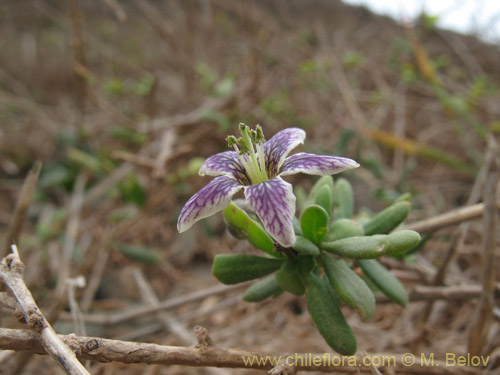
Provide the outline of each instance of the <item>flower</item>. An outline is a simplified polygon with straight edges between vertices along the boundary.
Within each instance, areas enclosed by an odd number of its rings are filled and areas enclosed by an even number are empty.
[[[233,136],[226,138],[230,147],[234,147],[236,151],[228,151],[216,154],[208,158],[200,168],[199,175],[218,176],[189,199],[180,213],[177,226],[180,233],[187,230],[197,221],[212,215],[222,210],[231,202],[232,196],[243,188],[246,200],[257,215],[268,233],[283,247],[291,247],[295,241],[295,234],[293,228],[293,219],[295,212],[295,198],[291,184],[283,180],[282,176],[292,175],[301,172],[312,175],[330,175],[358,167],[358,163],[352,159],[340,157],[305,153],[297,153],[287,157],[291,150],[304,142],[306,135],[304,130],[297,128],[289,128],[282,130],[265,142],[261,127],[257,126],[255,131],[240,123],[242,138],[237,139]]]

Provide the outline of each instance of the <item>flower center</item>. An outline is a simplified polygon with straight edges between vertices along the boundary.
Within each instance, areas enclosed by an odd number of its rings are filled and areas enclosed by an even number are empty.
[[[265,162],[264,145],[265,139],[261,126],[257,125],[255,130],[251,130],[247,125],[240,123],[239,130],[242,136],[238,139],[234,136],[228,136],[226,139],[229,147],[234,147],[239,156],[241,162],[252,184],[257,184],[264,181],[269,180],[266,169]]]

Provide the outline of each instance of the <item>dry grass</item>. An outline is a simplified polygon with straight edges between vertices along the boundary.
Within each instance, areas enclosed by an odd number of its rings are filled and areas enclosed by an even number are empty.
[[[187,233],[179,236],[175,228],[177,214],[185,201],[208,180],[195,176],[199,160],[225,148],[224,136],[235,131],[238,122],[260,123],[269,135],[287,126],[302,126],[308,133],[307,151],[346,155],[359,161],[364,168],[348,175],[355,188],[357,209],[379,210],[401,192],[411,191],[414,209],[409,222],[426,218],[482,199],[469,197],[486,152],[486,133],[499,134],[499,49],[453,33],[419,27],[406,30],[387,18],[375,16],[364,10],[326,1],[182,1],[81,2],[82,43],[75,45],[75,15],[66,2],[30,1],[1,3],[0,82],[0,234],[6,237],[23,180],[36,159],[45,164],[18,243],[27,268],[27,282],[42,309],[67,308],[64,296],[55,303],[59,275],[85,275],[88,287],[77,292],[83,310],[90,313],[124,311],[144,303],[132,275],[135,268],[140,268],[159,299],[171,298],[217,284],[210,274],[211,259],[218,253],[254,251],[226,235],[220,215],[201,222]],[[256,305],[240,302],[237,291],[178,307],[169,314],[189,330],[197,324],[208,328],[217,346],[274,351],[325,352],[328,348],[314,328],[303,299],[287,295]],[[448,352],[467,353],[468,325],[477,300],[437,301],[429,312],[426,325],[421,322],[427,302],[413,302],[404,310],[393,304],[378,304],[376,314],[366,323],[346,307],[345,313],[358,338],[359,347],[371,353],[433,352],[440,359]],[[454,228],[440,230],[412,260],[388,262],[407,285],[430,285],[457,233]],[[483,223],[472,221],[445,274],[445,285],[478,284],[481,279],[480,259]],[[137,340],[182,345],[177,337],[159,326],[154,315],[112,326],[87,325],[87,334],[108,337],[133,336]],[[188,372],[186,368],[112,364],[91,364],[92,374],[126,373],[171,374]],[[38,357],[23,362],[12,355],[0,371],[26,362],[22,374],[58,372],[49,359]],[[140,245],[153,252],[131,258],[116,250],[116,242]],[[491,327],[490,354],[500,345],[498,319]],[[54,326],[62,333],[75,330],[64,313]],[[293,183],[309,188],[314,181],[311,177],[292,178]],[[2,317],[3,327],[20,326],[6,313]],[[140,329],[151,326],[159,329],[141,334]]]

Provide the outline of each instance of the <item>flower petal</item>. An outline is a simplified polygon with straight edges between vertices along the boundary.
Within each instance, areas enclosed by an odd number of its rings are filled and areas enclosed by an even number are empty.
[[[274,136],[264,143],[264,148],[267,172],[270,177],[276,177],[283,161],[293,148],[303,143],[306,136],[306,134],[304,130],[297,128],[287,128],[275,134]]]
[[[212,215],[224,209],[230,202],[233,195],[240,190],[243,186],[228,176],[219,176],[214,179],[207,185],[190,198],[184,206],[179,215],[177,226],[179,232],[181,233],[189,229],[195,222]]]
[[[271,180],[265,181],[255,185],[245,187],[245,197],[252,209],[263,223],[264,227],[271,236],[284,247],[291,247],[295,242],[295,235],[293,227],[293,219],[295,212],[295,203],[296,199],[293,193],[292,185],[278,177]]]
[[[199,175],[203,176],[207,175],[214,176],[226,175],[235,178],[240,184],[249,185],[250,181],[236,151],[228,151],[216,154],[207,158],[200,168]]]
[[[358,163],[352,159],[341,157],[322,155],[318,155],[306,153],[298,153],[286,158],[280,170],[279,176],[284,176],[298,173],[300,172],[312,175],[329,175],[339,173],[343,171],[359,167]]]

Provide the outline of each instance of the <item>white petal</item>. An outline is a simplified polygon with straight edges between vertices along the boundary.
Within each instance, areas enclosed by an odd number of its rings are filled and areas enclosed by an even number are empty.
[[[247,201],[262,222],[267,232],[279,243],[285,247],[291,247],[295,242],[295,235],[293,227],[293,219],[296,207],[295,206],[296,199],[293,193],[292,185],[278,177],[271,180],[265,181],[255,185],[245,187],[245,196]]]
[[[183,232],[189,229],[195,222],[212,215],[224,209],[230,203],[232,196],[240,190],[243,186],[229,177],[225,176],[218,176],[189,199],[181,211],[179,215],[177,226],[179,232]]]
[[[277,133],[270,139],[264,143],[264,150],[266,162],[266,168],[269,176],[273,177],[277,176],[279,170],[287,155],[296,147],[304,142],[306,135],[304,130],[297,128],[287,128]]]
[[[318,155],[306,153],[298,153],[286,158],[280,170],[279,175],[284,176],[299,173],[301,172],[312,175],[330,175],[339,173],[343,171],[359,167],[358,163],[352,159],[341,157],[322,155]]]

